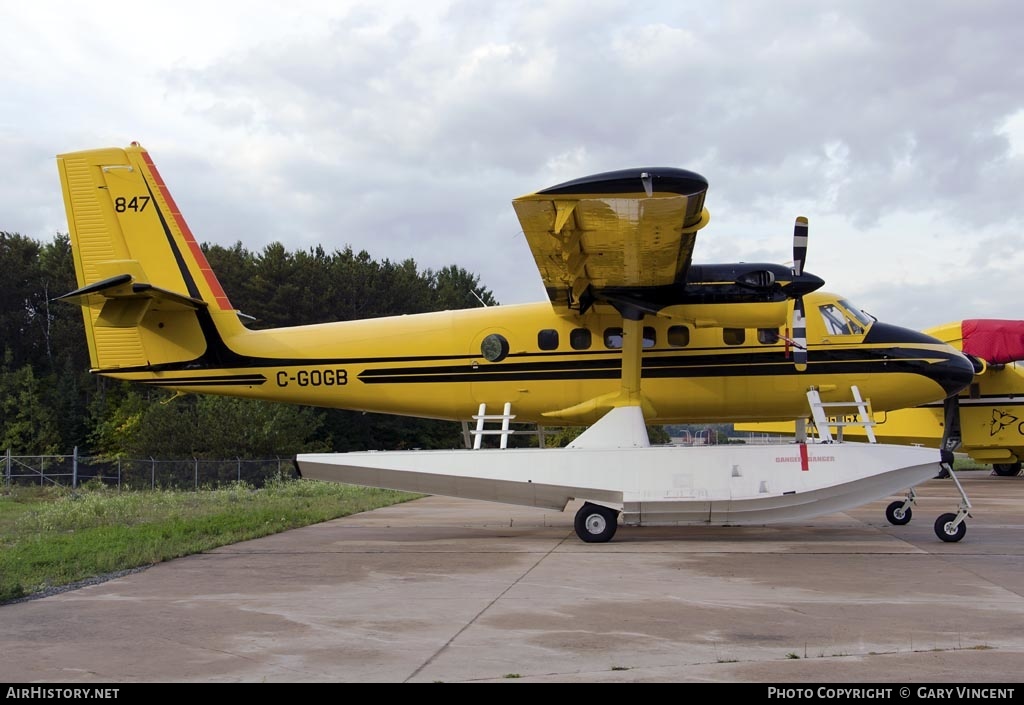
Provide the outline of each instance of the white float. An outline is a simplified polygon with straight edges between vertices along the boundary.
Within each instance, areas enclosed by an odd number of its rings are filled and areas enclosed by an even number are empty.
[[[574,499],[588,502],[577,516],[576,531],[584,541],[608,541],[614,533],[620,511],[623,524],[631,526],[764,524],[800,520],[852,508],[908,489],[942,471],[939,451],[917,447],[854,443],[794,443],[774,445],[728,445],[699,447],[649,446],[639,407],[615,408],[567,448],[356,452],[300,455],[296,458],[302,477],[374,487],[562,510]]]

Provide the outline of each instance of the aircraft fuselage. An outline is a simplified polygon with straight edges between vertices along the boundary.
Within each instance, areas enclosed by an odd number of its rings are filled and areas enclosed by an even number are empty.
[[[188,363],[96,371],[116,377],[187,392],[215,393],[302,404],[457,420],[469,419],[482,403],[495,410],[510,402],[517,421],[555,425],[593,423],[603,412],[581,411],[555,418],[545,415],[618,390],[621,373],[622,317],[608,307],[597,307],[583,315],[558,315],[547,302],[252,331],[241,326],[233,313],[200,312],[212,320],[204,327],[207,351]],[[716,327],[682,323],[679,317],[645,318],[641,391],[656,413],[653,423],[784,419],[805,414],[807,388],[817,386],[824,401],[850,399],[850,385],[857,385],[878,412],[938,400],[967,383],[974,371],[969,362],[951,347],[918,332],[874,322],[865,334],[829,335],[809,316],[809,367],[804,373],[795,370],[784,324],[777,328]],[[807,296],[808,303],[839,306],[840,299],[826,293]],[[786,303],[775,305],[778,321],[786,321]],[[766,303],[755,314],[763,321]]]

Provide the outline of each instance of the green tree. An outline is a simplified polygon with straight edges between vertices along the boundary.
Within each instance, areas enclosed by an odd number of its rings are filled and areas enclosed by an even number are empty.
[[[13,369],[38,360],[42,351],[39,334],[39,327],[34,319],[38,315],[43,295],[39,288],[39,255],[40,247],[38,243],[17,233],[0,232],[0,269],[3,273],[4,284],[0,288],[0,331],[3,337],[1,347],[10,351],[9,367]]]
[[[14,357],[8,348],[0,369],[0,449],[10,449],[16,454],[49,455],[62,453],[62,443],[53,409],[44,403],[43,385],[29,364],[14,368],[11,363]]]
[[[238,398],[203,395],[195,399],[196,444],[195,457],[219,458],[232,457],[265,458],[279,456],[292,456],[298,453],[330,450],[325,442],[316,438],[323,423],[324,411],[316,408]]]
[[[455,310],[480,307],[482,301],[484,305],[491,306],[497,305],[497,301],[490,290],[480,284],[479,277],[462,268],[451,264],[435,273],[429,273],[433,280],[437,309]]]
[[[88,350],[85,340],[83,315],[81,307],[59,301],[55,298],[77,289],[77,283],[72,252],[68,235],[59,233],[49,242],[42,245],[38,255],[38,269],[36,273],[37,309],[33,318],[38,329],[49,370],[54,372],[61,371],[70,364],[77,369],[87,369],[89,363]]]
[[[316,434],[323,422],[323,411],[308,407],[210,395],[171,395],[165,392],[144,395],[130,389],[99,423],[94,439],[101,455],[112,458],[144,458],[152,456],[166,458],[262,458],[293,455],[299,452],[323,451],[329,449],[324,442],[316,439]]]
[[[334,451],[341,452],[364,450],[420,449],[437,449],[460,448],[464,446],[460,423],[449,421],[331,409],[326,411],[325,426],[326,435]]]
[[[101,378],[98,386],[99,390],[89,408],[90,424],[89,447],[92,453],[111,459],[132,457],[132,451],[136,448],[143,417],[150,407],[169,398],[167,394],[161,391],[141,387],[125,382]],[[148,452],[140,457],[149,457]]]

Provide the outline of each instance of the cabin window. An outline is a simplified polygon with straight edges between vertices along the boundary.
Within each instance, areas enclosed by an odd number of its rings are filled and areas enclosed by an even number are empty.
[[[865,331],[870,326],[874,319],[868,314],[852,305],[848,300],[840,299],[839,304],[844,308],[847,315],[849,317],[856,320]]]
[[[621,349],[623,345],[623,333],[622,328],[616,327],[605,329],[603,338],[605,347],[609,349]]]
[[[642,348],[650,348],[655,347],[657,340],[656,328],[645,326],[642,333],[643,337]]]
[[[559,343],[559,335],[557,330],[551,329],[545,329],[538,332],[538,347],[542,350],[557,350]]]
[[[506,338],[499,334],[490,334],[484,338],[481,344],[481,353],[484,358],[491,362],[497,362],[503,360],[508,354],[510,349],[509,344]]]
[[[852,316],[835,304],[830,303],[819,306],[819,311],[822,317],[826,333],[830,335],[850,335],[863,334],[865,327],[858,319]]]
[[[617,327],[604,329],[604,343],[606,348],[611,349],[621,349],[623,346],[623,332],[622,328]],[[654,347],[656,343],[656,330],[652,327],[644,326],[642,334],[643,338],[642,347],[647,348]]]
[[[775,328],[757,328],[758,342],[764,345],[769,345],[777,343],[779,339],[779,331]]]
[[[723,339],[726,345],[742,345],[745,341],[745,329],[741,328],[723,328]]]
[[[586,328],[575,328],[570,333],[570,346],[575,350],[586,350],[590,348],[592,344],[592,335],[590,330]]]
[[[685,347],[689,345],[690,339],[690,331],[688,327],[684,325],[675,325],[668,328],[668,344],[675,347]]]

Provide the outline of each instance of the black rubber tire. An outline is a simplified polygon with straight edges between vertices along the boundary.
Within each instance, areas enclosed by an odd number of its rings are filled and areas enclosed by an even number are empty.
[[[911,521],[912,515],[912,508],[908,507],[904,511],[903,506],[905,502],[901,501],[895,501],[888,505],[885,511],[886,518],[892,525],[906,525]]]
[[[938,517],[934,525],[934,529],[937,537],[946,542],[957,542],[963,539],[966,534],[967,528],[965,522],[961,522],[951,534],[947,527],[955,520],[957,515],[954,513],[946,513]]]
[[[574,524],[575,531],[581,540],[588,543],[601,543],[610,541],[616,532],[618,521],[618,511],[609,508],[587,502],[576,513]]]
[[[993,464],[993,473],[998,476],[1005,477],[1017,476],[1020,473],[1022,465],[1020,461],[1014,463],[1002,464]]]

